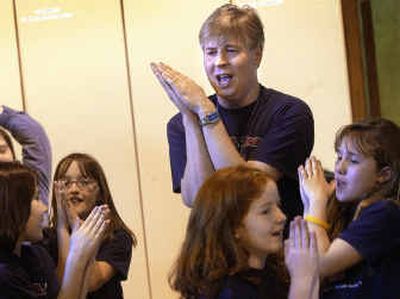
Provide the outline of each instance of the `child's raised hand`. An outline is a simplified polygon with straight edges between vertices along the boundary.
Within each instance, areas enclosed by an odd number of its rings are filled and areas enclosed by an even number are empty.
[[[295,298],[318,298],[319,280],[319,260],[317,244],[315,233],[310,233],[308,229],[307,224],[301,217],[296,217],[290,224],[290,229],[289,238],[285,242],[285,263],[291,276],[291,293],[297,294]],[[304,294],[301,297],[300,294]],[[291,295],[289,298],[293,298]]]
[[[54,189],[57,207],[57,228],[65,228],[69,230],[75,222],[77,218],[79,218],[77,214],[71,206],[66,197],[66,192],[65,181],[59,180],[54,182]]]
[[[59,180],[54,182],[54,189],[53,189],[56,201],[57,217],[57,228],[69,228],[69,226],[66,211],[66,206],[67,202],[66,198],[66,194],[65,183],[61,180]]]
[[[335,185],[334,181],[328,183],[325,178],[323,169],[320,161],[313,156],[306,160],[305,165],[298,168],[298,174],[300,186],[300,191],[304,208],[304,214],[315,214],[315,216],[319,216],[320,213],[325,213],[326,205],[328,200],[333,193],[335,189]]]
[[[71,236],[70,243],[70,251],[82,255],[86,258],[94,255],[103,239],[110,221],[109,219],[109,209],[107,205],[103,205],[94,207],[87,219],[81,223],[79,218],[76,219],[72,229],[73,229]]]

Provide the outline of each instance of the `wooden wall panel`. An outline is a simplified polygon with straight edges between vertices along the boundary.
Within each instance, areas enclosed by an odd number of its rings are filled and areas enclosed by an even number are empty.
[[[125,284],[125,298],[149,298],[143,224],[141,213],[141,196],[139,188],[135,155],[135,140],[129,95],[120,6],[119,1],[89,1],[21,0],[17,2],[18,23],[20,31],[22,58],[24,69],[27,111],[40,118],[50,136],[53,147],[54,167],[61,157],[71,152],[80,151],[92,154],[100,161],[106,172],[117,208],[122,217],[138,236],[139,246],[134,251],[129,279]]]
[[[325,167],[332,169],[335,157],[333,146],[336,130],[343,125],[351,122],[351,109],[341,9],[341,4],[339,0],[329,1],[305,0],[298,0],[294,1],[282,1],[280,5],[266,6],[261,6],[257,8],[264,25],[266,40],[262,64],[259,70],[259,79],[267,86],[301,98],[308,103],[313,112],[315,123],[315,138],[313,154],[319,157]]]
[[[201,50],[198,44],[198,32],[203,21],[215,8],[228,1],[202,0],[174,0],[170,1],[140,0],[129,0],[125,2],[126,23],[128,38],[131,80],[132,84],[134,113],[136,121],[136,127],[142,187],[145,224],[148,240],[151,286],[153,298],[177,298],[176,294],[172,293],[167,283],[167,275],[174,261],[182,241],[186,225],[189,210],[183,204],[179,196],[172,193],[169,160],[166,133],[166,124],[168,119],[178,111],[168,99],[152,74],[149,65],[151,61],[163,61],[168,63],[192,77],[209,90],[207,81],[202,68],[202,57]]]
[[[11,107],[18,109],[22,109],[22,102],[20,80],[19,75],[18,54],[16,40],[16,31],[15,31],[12,0],[0,0],[0,92],[1,90],[0,99],[0,104],[8,105]]]
[[[152,75],[149,65],[151,61],[165,61],[195,79],[209,92],[211,91],[203,71],[201,53],[197,36],[201,23],[218,6],[229,1],[163,0],[80,1],[76,0],[16,0],[21,49],[21,57],[27,110],[44,124],[52,141],[55,164],[63,156],[73,151],[83,151],[95,155],[105,168],[118,210],[139,237],[139,247],[135,250],[129,279],[125,284],[125,298],[177,298],[167,285],[167,276],[181,244],[189,212],[183,205],[179,196],[172,193],[166,132],[165,126],[168,120],[176,111]],[[299,96],[310,104],[316,117],[316,153],[326,161],[332,160],[331,142],[335,128],[350,119],[350,111],[339,0],[323,5],[321,1],[286,2],[281,6],[258,9],[266,27],[267,38],[265,55],[260,71],[260,79],[265,84]],[[0,0],[0,55],[0,87],[5,90],[6,98],[5,103],[18,108],[22,107],[15,36],[12,20],[12,1]],[[125,56],[123,20],[125,16],[128,56]],[[121,4],[125,8],[121,15]]]

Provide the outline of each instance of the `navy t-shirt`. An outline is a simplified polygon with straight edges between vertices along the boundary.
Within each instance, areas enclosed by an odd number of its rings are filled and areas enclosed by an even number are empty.
[[[338,236],[351,245],[363,257],[363,261],[340,275],[339,279],[332,281],[322,289],[322,299],[339,299],[343,298],[356,299],[396,299],[400,298],[400,209],[399,205],[389,200],[381,200],[363,209],[357,219],[349,224],[349,226]]]
[[[121,229],[115,231],[112,238],[103,242],[100,247],[95,261],[102,261],[106,262],[113,267],[116,273],[109,281],[96,291],[88,293],[87,298],[90,299],[123,299],[123,290],[121,285],[121,281],[126,280],[128,275],[132,253],[132,238],[128,233]],[[48,229],[45,232],[44,244],[56,264],[58,259],[57,238],[56,232],[52,229]]]
[[[241,156],[246,160],[254,160],[266,163],[279,170],[284,175],[278,185],[281,194],[283,210],[290,218],[303,212],[298,188],[297,173],[297,167],[304,162],[311,152],[314,144],[314,123],[312,114],[307,104],[299,99],[272,89],[267,89],[260,85],[260,93],[257,100],[249,106],[237,109],[226,109],[218,105],[216,94],[210,97],[218,109],[226,129]],[[169,122],[167,126],[170,160],[174,192],[180,192],[180,184],[184,173],[186,162],[186,151],[184,127],[181,114],[177,114]]]
[[[55,268],[53,261],[45,249],[39,245],[23,245],[21,249],[21,257],[0,249],[0,299],[50,299],[57,298],[59,288],[59,284],[56,277]]]
[[[114,276],[98,290],[88,294],[87,299],[123,299],[123,290],[121,284],[121,280],[126,280],[128,275],[132,252],[132,238],[128,233],[121,229],[114,232],[113,238],[102,243],[98,253],[96,257],[96,261],[102,261],[106,262],[112,266],[116,272]]]
[[[257,269],[248,269],[250,270],[243,271],[227,277],[223,281],[220,290],[214,299],[287,299],[288,291],[288,287],[287,283],[283,282],[275,272],[268,269],[261,270]],[[205,299],[205,296],[200,296],[199,299]]]

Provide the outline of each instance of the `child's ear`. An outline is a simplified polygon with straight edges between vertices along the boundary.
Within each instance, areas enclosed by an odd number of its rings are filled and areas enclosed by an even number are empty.
[[[393,175],[393,172],[391,168],[392,167],[386,166],[379,171],[377,180],[379,184],[385,183],[391,179]]]

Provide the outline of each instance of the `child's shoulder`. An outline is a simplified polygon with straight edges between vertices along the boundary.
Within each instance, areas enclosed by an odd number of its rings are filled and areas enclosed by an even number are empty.
[[[383,213],[397,217],[400,217],[400,203],[397,201],[389,199],[383,199],[371,204],[364,209],[363,213]]]
[[[368,225],[378,225],[384,227],[386,226],[391,227],[396,227],[400,226],[400,206],[398,202],[393,200],[388,199],[384,199],[373,203],[362,209],[362,210],[356,220],[354,221],[360,225],[370,224]]]

